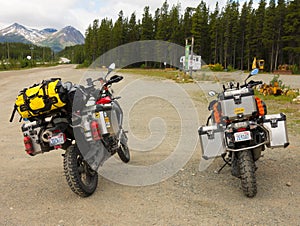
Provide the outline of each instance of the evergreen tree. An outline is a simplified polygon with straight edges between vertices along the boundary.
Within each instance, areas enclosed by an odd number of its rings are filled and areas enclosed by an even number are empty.
[[[266,17],[264,22],[263,33],[263,43],[267,50],[266,61],[266,66],[268,70],[273,71],[274,67],[275,40],[276,36],[275,34],[276,26],[275,17],[276,19],[276,9],[275,0],[270,0],[269,5],[266,10]]]
[[[288,4],[287,9],[287,11],[285,19],[284,28],[284,32],[285,36],[283,37],[284,45],[283,50],[287,53],[287,57],[286,62],[289,64],[298,64],[299,67],[300,65],[300,1],[292,1]]]
[[[284,21],[286,13],[286,7],[285,0],[278,0],[277,6],[275,11],[276,13],[275,21],[276,25],[275,36],[276,34],[275,41],[276,45],[275,50],[275,56],[274,69],[277,69],[278,65],[278,63],[281,64],[283,63],[283,59],[282,42],[283,31]]]
[[[187,7],[185,11],[182,23],[182,31],[184,35],[185,38],[187,38],[192,36],[192,16],[195,9],[190,7]]]
[[[2,65],[1,69],[22,68],[28,67],[34,65],[36,61],[42,63],[47,62],[51,62],[54,60],[53,57],[53,51],[48,47],[38,46],[30,44],[20,43],[11,43],[5,42],[7,43],[0,43],[0,64]],[[30,61],[27,59],[27,55],[32,57]],[[9,64],[7,64],[3,65],[4,62],[9,62]]]
[[[235,2],[231,2],[226,5],[225,11],[222,18],[225,26],[224,25],[225,30],[224,35],[224,66],[226,69],[228,65],[235,67],[236,54],[237,48],[238,38],[238,27],[239,9],[239,4]]]
[[[102,20],[101,23],[100,27],[98,31],[99,39],[99,48],[100,46],[99,56],[103,54],[107,51],[111,49],[113,46],[112,35],[112,31],[113,25],[112,21],[106,18]]]
[[[209,28],[208,21],[209,15],[209,11],[206,5],[202,0],[201,2],[196,9],[192,19],[192,34],[194,37],[195,41],[194,48],[194,52],[201,55],[203,60],[207,62],[208,62],[210,53],[210,45]]]
[[[158,25],[160,18],[160,10],[158,7],[155,12],[155,14],[153,20],[153,30],[154,28],[153,36],[153,40],[155,36],[156,37],[158,29]]]
[[[173,6],[170,12],[169,18],[170,30],[170,39],[167,41],[178,44],[183,44],[184,42],[184,35],[182,32],[182,25],[180,15],[180,5],[176,5],[178,6]]]
[[[241,12],[240,18],[239,21],[240,39],[239,49],[240,49],[239,57],[240,61],[240,69],[243,70],[244,70],[245,64],[244,57],[245,59],[245,53],[246,33],[247,21],[248,9],[248,5],[246,1],[243,5]]]
[[[171,35],[171,27],[169,23],[169,6],[167,2],[168,1],[165,1],[160,11],[160,14],[157,26],[157,32],[155,38],[157,40],[162,40],[167,41],[170,39]]]
[[[266,12],[266,0],[260,0],[260,2],[258,8],[255,12],[255,18],[256,16],[255,22],[256,22],[255,26],[254,35],[255,47],[254,52],[255,50],[254,56],[255,56],[259,59],[264,59],[266,54],[265,53],[265,48],[263,44],[263,31]]]
[[[113,48],[117,47],[125,43],[125,22],[124,18],[123,11],[121,10],[118,15],[118,18],[114,25],[112,29],[112,36]]]
[[[210,20],[209,27],[210,31],[211,47],[211,53],[209,62],[211,62],[214,64],[220,62],[219,59],[218,55],[219,49],[219,38],[220,34],[219,15],[219,8],[218,3],[217,1],[214,12],[210,14]]]
[[[67,47],[63,50],[57,53],[57,56],[60,57],[65,57],[71,60],[71,63],[77,64],[81,64],[84,63],[85,58],[86,58],[84,49],[84,45],[74,45],[76,46],[71,46]]]
[[[237,62],[236,64],[236,60],[238,55],[238,46],[240,35],[238,19],[239,19],[239,6],[240,6],[238,2],[233,2],[232,5],[232,13],[231,17],[232,35],[231,34],[232,41],[232,53],[230,58],[230,62],[229,62],[233,68],[236,68]]]
[[[142,20],[141,29],[141,40],[150,40],[154,39],[154,28],[152,16],[149,11],[149,6],[147,6],[144,8],[144,12]]]
[[[246,30],[245,49],[245,61],[247,64],[247,70],[251,70],[252,66],[252,62],[254,58],[255,52],[255,23],[256,25],[255,18],[255,10],[252,8],[253,2],[254,1],[250,0],[247,7],[247,23]]]
[[[154,17],[151,16],[149,6],[146,6],[141,20],[137,21],[135,13],[131,14],[130,18],[124,16],[122,10],[114,24],[111,19],[102,19],[100,27],[97,19],[87,28],[84,48],[75,48],[72,57],[78,61],[82,61],[83,55],[88,62],[92,62],[96,57],[117,46],[130,42],[141,40],[164,40],[183,45],[185,39],[194,36],[194,52],[201,55],[203,60],[209,63],[221,63],[225,68],[230,65],[235,68],[251,70],[253,57],[265,60],[265,69],[272,72],[280,64],[286,63],[293,64],[300,64],[299,60],[300,32],[300,16],[299,1],[297,0],[287,2],[284,0],[269,0],[268,6],[265,0],[260,0],[259,5],[257,9],[253,9],[253,0],[244,3],[240,12],[238,0],[230,0],[221,11],[217,5],[211,14],[205,2],[201,1],[197,8],[187,7],[182,16],[180,12],[180,5],[174,5],[169,11],[169,5],[166,0],[162,6],[155,11]]]
[[[136,22],[136,16],[134,12],[133,14],[132,12],[131,17],[129,21],[128,28],[128,42],[138,41],[140,37],[139,31],[139,27],[137,23]]]
[[[91,50],[92,52],[91,43],[91,37],[92,29],[90,24],[86,31],[85,36],[85,42],[84,47],[86,54],[86,60],[87,62],[91,62],[92,61],[91,57],[92,59],[91,55],[92,57]]]

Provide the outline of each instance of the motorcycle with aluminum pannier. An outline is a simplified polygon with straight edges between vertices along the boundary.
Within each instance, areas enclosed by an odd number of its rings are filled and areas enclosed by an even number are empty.
[[[115,67],[115,64],[112,64],[105,75],[94,80],[91,78],[86,79],[86,85],[78,85],[71,82],[64,82],[59,78],[53,78],[34,85],[28,88],[23,89],[17,97],[15,103],[13,112],[10,121],[12,122],[16,112],[20,115],[21,126],[26,154],[33,156],[59,149],[64,150],[63,157],[63,161],[64,173],[68,184],[72,191],[78,195],[84,197],[90,196],[95,192],[98,182],[98,168],[108,159],[116,153],[117,153],[123,162],[128,163],[130,159],[130,154],[128,149],[126,131],[122,128],[123,118],[123,112],[117,100],[121,97],[114,97],[111,88],[112,84],[120,81],[124,78],[118,75],[114,75],[107,79]]]
[[[263,82],[250,80],[248,83],[247,80],[257,74],[258,70],[254,69],[244,81],[244,84],[240,85],[239,83],[230,82],[227,86],[223,85],[223,90],[217,94],[213,89],[207,94],[212,97],[218,96],[216,99],[210,102],[208,109],[211,112],[207,120],[206,125],[200,127],[198,131],[200,138],[200,142],[202,150],[202,159],[207,160],[218,157],[222,157],[225,163],[217,172],[218,174],[227,165],[231,166],[231,172],[233,176],[240,178],[243,192],[247,197],[253,197],[257,194],[256,171],[256,161],[262,156],[262,152],[267,148],[286,148],[289,144],[286,125],[286,116],[284,113],[272,114],[267,114],[267,107],[263,101],[254,95],[254,88]]]

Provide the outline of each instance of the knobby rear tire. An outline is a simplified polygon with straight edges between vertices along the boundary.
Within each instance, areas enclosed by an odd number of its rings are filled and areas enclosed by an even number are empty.
[[[63,162],[64,169],[64,173],[66,177],[67,182],[72,191],[76,194],[82,197],[87,197],[93,194],[97,187],[98,183],[98,173],[90,168],[88,164],[84,161],[82,156],[77,146],[72,144],[66,151]]]
[[[246,196],[251,198],[255,196],[257,192],[257,188],[255,172],[255,164],[251,150],[246,150],[248,151],[244,151],[238,152],[238,163],[240,171],[241,184],[243,192]]]

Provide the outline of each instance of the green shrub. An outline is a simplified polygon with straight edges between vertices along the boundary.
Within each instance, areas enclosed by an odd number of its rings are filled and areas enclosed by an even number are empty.
[[[227,70],[229,72],[234,71],[234,69],[232,65],[228,65]]]
[[[271,81],[270,82],[270,86],[271,84],[274,88],[275,85],[273,85],[277,82],[279,87],[282,89],[287,88],[289,88],[284,85],[282,80],[278,78],[281,76],[279,75],[274,75]]]
[[[1,61],[0,64],[0,70],[5,70],[5,66],[3,61]]]
[[[20,66],[21,68],[25,68],[29,67],[29,61],[27,59],[24,59],[20,60]]]
[[[215,71],[223,71],[224,69],[224,68],[221,64],[217,63],[218,64],[209,64],[208,66],[210,70]]]
[[[217,63],[218,64],[215,64],[212,70],[215,71],[223,71],[224,69],[224,68],[221,64]]]
[[[300,74],[300,71],[298,65],[295,64],[291,66],[292,73],[295,74]]]
[[[76,66],[77,69],[86,68],[88,68],[90,65],[90,63],[86,60],[85,59],[83,63]]]

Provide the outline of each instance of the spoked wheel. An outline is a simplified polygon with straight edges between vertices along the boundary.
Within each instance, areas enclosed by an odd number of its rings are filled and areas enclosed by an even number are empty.
[[[238,164],[240,172],[241,183],[244,194],[248,197],[253,197],[255,196],[257,192],[257,188],[255,172],[255,165],[253,157],[251,150],[246,150],[248,151],[242,151],[237,153],[238,155]]]
[[[65,154],[63,163],[64,167],[64,173],[69,186],[73,192],[82,197],[87,197],[93,194],[97,187],[98,181],[98,173],[90,168],[90,166],[84,161],[82,156],[77,146],[72,144],[67,150]]]
[[[130,156],[129,147],[128,149],[127,145],[125,145],[121,143],[120,149],[119,147],[117,151],[117,152],[120,158],[124,163],[128,163],[130,160]]]

